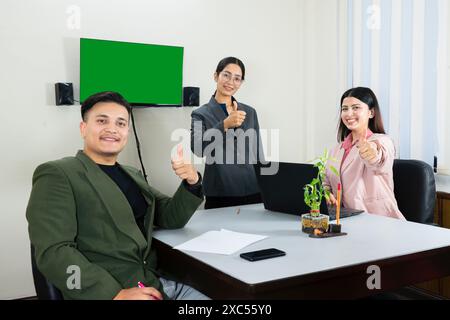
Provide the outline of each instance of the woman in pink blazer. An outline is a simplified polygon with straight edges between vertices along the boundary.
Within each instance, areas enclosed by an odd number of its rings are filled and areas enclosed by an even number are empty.
[[[335,196],[339,181],[342,186],[342,205],[346,207],[364,210],[369,213],[401,219],[405,219],[399,209],[394,195],[393,172],[393,163],[395,155],[395,150],[393,142],[385,133],[377,99],[371,88],[357,87],[346,91],[341,98],[341,117],[338,132],[338,145],[333,148],[330,154],[337,162],[329,161],[324,184],[331,191],[330,204],[336,204]],[[334,166],[340,173],[339,178],[330,170],[329,165]]]

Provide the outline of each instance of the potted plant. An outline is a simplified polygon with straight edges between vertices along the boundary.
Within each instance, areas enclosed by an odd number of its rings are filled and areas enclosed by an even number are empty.
[[[314,229],[318,229],[324,233],[328,230],[329,216],[320,213],[320,207],[323,197],[327,200],[329,200],[330,192],[327,188],[324,188],[323,183],[325,177],[327,160],[336,161],[336,159],[329,157],[329,152],[325,149],[323,156],[313,160],[314,164],[314,167],[318,168],[318,172],[317,177],[313,179],[310,183],[304,186],[304,199],[305,203],[310,209],[309,213],[302,214],[301,218],[302,222],[302,231],[309,234],[314,233]],[[333,173],[339,176],[339,174],[335,167],[329,166]]]

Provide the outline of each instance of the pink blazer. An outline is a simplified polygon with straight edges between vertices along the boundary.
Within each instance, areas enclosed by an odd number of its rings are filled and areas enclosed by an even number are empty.
[[[342,160],[344,153],[344,149],[341,143],[334,147],[330,153],[338,162],[328,161],[325,181],[324,186],[329,187],[336,198],[338,182],[341,182],[342,190],[342,205],[345,207],[364,210],[368,213],[386,216],[406,220],[398,208],[394,194],[393,173],[393,162],[395,155],[395,149],[392,141],[386,134],[374,134],[366,140],[374,142],[378,145],[378,153],[377,162],[373,165],[371,165],[361,159],[359,155],[359,151],[355,144],[351,149],[344,163],[341,165]],[[341,173],[339,178],[328,168],[332,164]]]

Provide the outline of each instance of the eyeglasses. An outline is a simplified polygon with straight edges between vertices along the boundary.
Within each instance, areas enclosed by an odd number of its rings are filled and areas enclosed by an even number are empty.
[[[220,74],[225,81],[231,81],[231,80],[236,84],[240,85],[241,84],[243,80],[241,76],[235,75],[233,76],[230,72],[224,71],[220,73]]]

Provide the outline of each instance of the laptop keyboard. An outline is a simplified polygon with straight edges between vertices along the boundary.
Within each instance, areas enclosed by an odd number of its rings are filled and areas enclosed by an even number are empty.
[[[348,208],[341,207],[340,212],[340,219],[349,217],[354,216],[360,214],[364,212],[364,210],[359,210]],[[330,220],[335,220],[336,218],[336,207],[334,206],[328,206],[328,214],[330,218]]]

